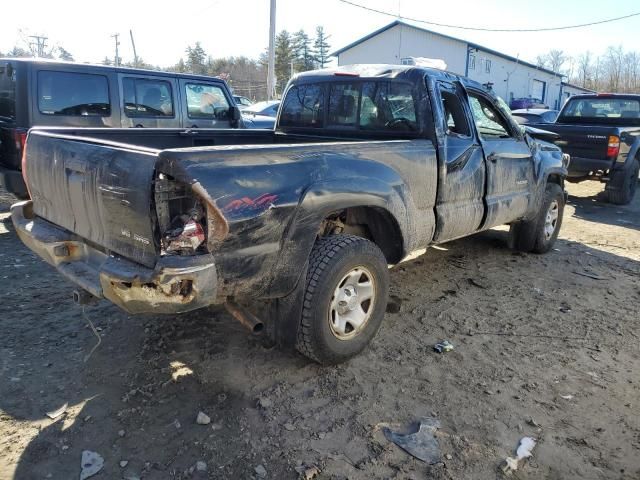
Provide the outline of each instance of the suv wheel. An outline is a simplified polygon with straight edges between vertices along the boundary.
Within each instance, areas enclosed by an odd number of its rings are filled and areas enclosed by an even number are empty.
[[[386,259],[378,247],[367,239],[350,235],[335,235],[318,239],[311,253],[305,288],[301,322],[298,332],[297,349],[306,356],[322,364],[335,364],[345,361],[361,352],[376,334],[383,319],[387,303],[389,279]]]
[[[607,189],[609,201],[614,204],[623,205],[629,204],[633,200],[637,187],[638,181],[638,177],[640,170],[640,160],[635,160],[631,166],[632,167],[612,172],[609,182],[615,189]]]
[[[565,203],[564,193],[560,185],[553,183],[549,183],[546,187],[544,197],[539,210],[535,218],[527,221],[522,221],[511,226],[511,239],[512,245],[515,249],[526,252],[543,253],[550,251],[558,236],[561,227]]]

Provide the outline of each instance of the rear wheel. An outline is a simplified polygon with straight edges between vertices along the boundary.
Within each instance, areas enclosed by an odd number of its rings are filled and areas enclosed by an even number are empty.
[[[389,279],[386,259],[378,247],[366,239],[350,235],[336,235],[318,239],[311,253],[305,288],[302,315],[296,347],[304,355],[322,364],[335,364],[345,361],[361,352],[376,334],[383,319],[387,303]]]
[[[550,251],[557,238],[561,227],[565,203],[564,198],[564,193],[560,185],[553,183],[549,183],[546,187],[544,197],[539,210],[535,218],[527,221],[522,221],[511,226],[512,244],[515,249],[526,252],[543,253]]]
[[[633,200],[637,187],[638,181],[638,177],[640,170],[640,161],[635,160],[630,168],[626,168],[618,171],[613,171],[609,182],[612,188],[607,185],[607,189],[609,201],[614,204],[623,205],[629,204]]]

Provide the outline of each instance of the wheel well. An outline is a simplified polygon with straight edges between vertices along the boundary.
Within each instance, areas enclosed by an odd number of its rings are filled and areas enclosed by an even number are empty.
[[[563,186],[563,180],[561,176],[557,174],[550,174],[547,179],[547,183],[555,183],[561,186]]]
[[[403,242],[402,233],[396,219],[386,210],[381,208],[364,206],[346,208],[329,214],[322,222],[319,229],[318,235],[322,237],[334,234],[346,233],[366,238],[376,244],[383,253],[389,264],[399,263],[403,256]]]

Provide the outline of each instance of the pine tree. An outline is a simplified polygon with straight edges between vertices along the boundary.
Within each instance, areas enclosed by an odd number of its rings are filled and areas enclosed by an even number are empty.
[[[311,46],[311,39],[302,29],[292,35],[292,46],[293,50],[295,71],[299,72],[311,70],[315,68],[315,63]]]
[[[60,60],[73,62],[74,58],[72,54],[68,51],[62,47],[57,47],[58,53],[58,57]]]
[[[324,68],[328,61],[330,46],[328,42],[329,37],[325,32],[323,26],[316,26],[316,35],[314,43],[314,54],[315,60],[319,67],[320,68]]]
[[[277,89],[281,92],[283,91],[291,75],[291,63],[294,59],[291,37],[288,31],[283,30],[276,36],[275,47],[275,71],[277,82]]]
[[[200,42],[196,42],[194,46],[188,46],[186,50],[187,58],[185,63],[186,71],[196,74],[200,74],[203,75],[207,73],[207,55]]]

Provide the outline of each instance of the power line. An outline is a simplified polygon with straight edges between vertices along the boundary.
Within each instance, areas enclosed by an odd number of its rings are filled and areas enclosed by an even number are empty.
[[[398,15],[393,13],[376,9],[355,3],[348,0],[338,0],[339,2],[360,8],[368,11],[396,18],[435,26],[474,31],[499,32],[538,32],[555,31],[573,29],[603,24],[626,19],[633,17],[640,16],[640,12],[632,13],[627,15],[581,24],[569,25],[557,27],[536,28],[522,29],[507,29],[491,28],[475,27],[447,24],[430,21]]]

